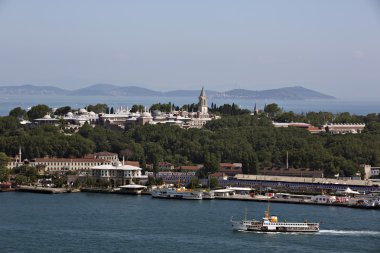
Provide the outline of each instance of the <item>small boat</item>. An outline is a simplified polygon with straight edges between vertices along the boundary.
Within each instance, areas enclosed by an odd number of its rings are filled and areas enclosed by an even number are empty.
[[[265,213],[265,217],[262,218],[262,220],[254,220],[256,219],[248,220],[245,216],[245,220],[236,221],[231,218],[231,223],[234,230],[241,231],[266,232],[287,232],[308,233],[312,233],[319,232],[319,223],[308,223],[307,221],[301,222],[296,222],[278,221],[278,216],[270,216],[269,211],[269,203],[268,205],[268,209]]]
[[[161,188],[152,190],[151,195],[154,198],[167,198],[178,199],[197,200],[201,200],[202,198],[202,192],[195,191],[189,190],[183,187],[179,188]]]
[[[131,184],[119,186],[119,187],[114,189],[115,194],[116,193],[123,194],[127,194],[140,195],[144,189],[148,188],[145,186],[132,183]]]

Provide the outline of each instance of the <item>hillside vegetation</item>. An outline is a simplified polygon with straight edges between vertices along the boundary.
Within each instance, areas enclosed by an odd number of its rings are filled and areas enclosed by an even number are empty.
[[[156,125],[134,126],[127,131],[111,129],[100,126],[92,127],[86,124],[76,133],[65,131],[61,127],[49,126],[22,126],[14,116],[0,117],[0,151],[10,156],[16,155],[21,146],[24,158],[32,158],[48,156],[63,157],[80,157],[91,152],[106,151],[114,152],[131,160],[139,160],[144,167],[146,163],[153,163],[157,169],[159,161],[166,161],[177,165],[190,164],[204,164],[209,171],[216,171],[219,162],[242,162],[245,173],[256,173],[258,168],[275,165],[284,165],[287,151],[289,155],[289,165],[298,168],[324,169],[326,176],[332,176],[338,173],[347,176],[353,175],[359,171],[359,165],[366,163],[375,166],[380,166],[380,116],[376,114],[370,114],[366,116],[357,116],[346,113],[335,115],[325,112],[302,114],[295,114],[291,112],[283,112],[276,106],[268,105],[265,112],[255,116],[247,114],[245,110],[235,109],[233,115],[222,114],[222,119],[209,122],[203,129],[182,129],[176,126],[162,125]],[[309,122],[318,126],[331,117],[333,121],[345,123],[350,122],[366,122],[365,132],[358,134],[332,135],[327,133],[317,134],[311,134],[307,130],[295,128],[273,128],[272,120]],[[231,107],[213,108],[216,111]]]

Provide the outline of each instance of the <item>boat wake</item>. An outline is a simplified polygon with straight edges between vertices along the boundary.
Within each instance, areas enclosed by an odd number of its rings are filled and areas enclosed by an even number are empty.
[[[365,235],[369,236],[380,237],[380,231],[374,231],[364,230],[360,231],[346,230],[320,230],[320,234],[338,235],[347,236],[361,236]]]

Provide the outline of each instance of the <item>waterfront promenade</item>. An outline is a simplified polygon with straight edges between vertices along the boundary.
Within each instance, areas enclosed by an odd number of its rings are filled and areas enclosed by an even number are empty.
[[[295,195],[289,194],[285,197],[277,195],[276,197],[270,196],[261,195],[241,194],[234,194],[226,196],[215,196],[215,200],[236,201],[264,202],[270,201],[274,203],[295,204],[316,205],[328,206],[347,207],[353,208],[372,209],[376,209],[380,210],[380,206],[370,207],[354,204],[363,199],[363,196],[356,197],[352,197],[349,202],[342,203],[338,202],[330,202],[326,203],[316,202],[312,200],[312,195]],[[102,194],[119,194],[126,195],[110,188],[84,188],[80,189],[62,188],[36,187],[34,186],[21,186],[13,190],[23,192],[49,194],[72,193],[76,193],[81,192],[85,193]],[[141,194],[144,195],[151,195],[150,191],[146,191]],[[368,198],[368,196],[364,196],[364,199]]]

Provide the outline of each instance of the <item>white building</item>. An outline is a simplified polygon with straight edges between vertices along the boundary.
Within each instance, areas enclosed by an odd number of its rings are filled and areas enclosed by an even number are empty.
[[[124,127],[126,120],[127,120],[132,117],[140,116],[140,114],[132,113],[129,110],[127,106],[126,108],[120,107],[113,113],[112,114],[110,113],[107,114],[103,113],[99,115],[99,120],[100,124],[105,125],[116,125],[122,128],[124,128]]]
[[[334,134],[344,134],[351,133],[353,134],[360,133],[364,130],[365,126],[365,124],[343,123],[339,124],[335,123],[329,123],[331,124],[324,125],[324,127],[326,130],[326,132]]]
[[[336,201],[336,197],[335,196],[325,195],[315,195],[317,196],[312,196],[311,201],[316,202],[314,203],[325,204],[334,203]]]
[[[122,185],[129,184],[133,180],[147,180],[148,176],[146,175],[142,175],[142,168],[134,166],[129,165],[125,165],[120,162],[115,162],[111,164],[95,166],[91,168],[91,175],[97,180],[103,179],[109,182],[113,185]]]

